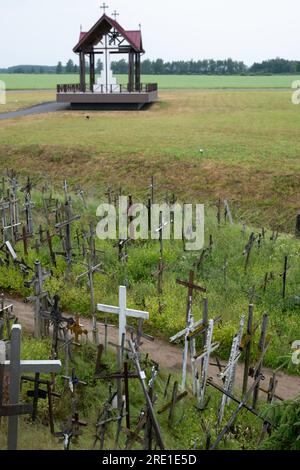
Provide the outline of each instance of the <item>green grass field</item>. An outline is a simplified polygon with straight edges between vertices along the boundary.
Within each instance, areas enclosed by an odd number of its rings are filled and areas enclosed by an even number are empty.
[[[237,88],[291,88],[293,80],[299,80],[299,76],[292,75],[256,76],[178,76],[174,75],[160,76],[146,76],[141,77],[144,83],[158,83],[161,89],[194,89]],[[43,89],[55,89],[57,84],[70,83],[79,83],[79,75],[54,75],[43,74],[39,75],[29,74],[0,74],[0,80],[4,81],[8,90]],[[120,84],[127,83],[127,78],[124,74],[117,77]]]
[[[291,93],[282,91],[193,91],[160,91],[160,102],[143,112],[91,112],[91,120],[86,120],[86,112],[63,112],[8,121],[2,121],[0,127],[0,169],[6,169],[8,164],[25,172],[46,172],[55,179],[63,174],[75,183],[80,183],[87,187],[105,188],[110,184],[116,187],[120,186],[138,196],[149,183],[149,178],[154,175],[159,185],[161,194],[175,191],[182,199],[213,202],[219,197],[227,198],[237,207],[240,218],[258,225],[266,224],[271,227],[293,231],[296,215],[300,208],[300,187],[299,183],[300,155],[299,127],[300,123],[300,108],[291,104]]]

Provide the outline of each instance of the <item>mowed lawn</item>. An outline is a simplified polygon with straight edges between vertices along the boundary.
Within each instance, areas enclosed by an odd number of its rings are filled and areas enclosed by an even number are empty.
[[[173,192],[182,200],[215,203],[218,197],[230,199],[234,211],[243,220],[276,228],[294,230],[295,216],[300,210],[300,107],[291,104],[291,92],[284,91],[160,91],[160,101],[147,110],[140,112],[62,112],[0,122],[0,171],[10,167],[27,174],[49,176],[59,184],[66,177],[71,184],[81,184],[89,189],[94,188],[98,198],[102,197],[108,185],[119,188],[138,197],[146,197],[151,175],[155,176],[161,196]]]
[[[300,79],[300,76],[292,75],[256,76],[198,76],[162,75],[164,76],[150,75],[146,75],[142,77],[143,83],[158,83],[161,89],[198,89],[231,88],[291,88],[293,81]],[[70,83],[79,83],[79,75],[36,74],[0,74],[0,80],[4,81],[8,90],[41,89],[56,89],[57,84]],[[127,84],[127,75],[120,75],[117,77],[120,84]],[[87,84],[89,79],[87,76]]]

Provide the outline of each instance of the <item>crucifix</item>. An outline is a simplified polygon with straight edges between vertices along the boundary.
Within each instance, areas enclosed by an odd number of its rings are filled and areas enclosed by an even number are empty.
[[[20,361],[21,339],[21,332],[22,328],[21,325],[14,325],[12,329],[11,342],[11,354],[10,361],[5,361],[4,371],[8,373],[10,377],[9,398],[11,407],[19,404],[20,384],[22,373],[44,374],[59,373],[61,366],[61,362],[48,360],[44,361]],[[8,429],[8,450],[16,450],[18,441],[18,426],[19,418],[18,420],[18,414],[9,416]],[[31,408],[30,415],[32,412],[32,406]]]
[[[119,345],[122,346],[122,340],[124,334],[126,337],[126,323],[127,317],[140,318],[148,320],[149,318],[149,313],[147,312],[130,309],[127,308],[126,304],[127,294],[125,286],[119,286],[119,305],[118,307],[101,304],[98,304],[97,307],[98,311],[105,313],[119,315]]]
[[[88,270],[77,277],[77,281],[86,276],[89,278],[88,279],[88,283],[90,295],[90,309],[92,321],[92,326],[93,338],[94,344],[99,345],[99,339],[97,323],[97,319],[95,302],[94,297],[94,281],[93,276],[95,272],[100,272],[100,268],[103,267],[101,263],[95,266],[92,266],[90,259],[87,266]]]
[[[50,272],[44,272],[41,265],[40,261],[37,260],[34,264],[35,264],[35,275],[31,280],[24,283],[25,287],[34,287],[34,295],[27,298],[26,301],[35,303],[34,328],[34,334],[36,338],[41,338],[47,334],[47,319],[43,318],[43,314],[48,311],[48,307],[51,303],[49,299],[49,294],[43,290],[43,286],[44,282],[51,274]]]
[[[135,373],[129,372],[128,362],[124,362],[124,368],[123,372],[121,371],[104,376],[103,379],[108,380],[115,380],[113,379],[121,380],[121,378],[124,382],[125,403],[126,415],[126,427],[130,430],[131,423],[130,422],[130,407],[129,386],[129,380],[132,379],[137,379],[140,377]]]

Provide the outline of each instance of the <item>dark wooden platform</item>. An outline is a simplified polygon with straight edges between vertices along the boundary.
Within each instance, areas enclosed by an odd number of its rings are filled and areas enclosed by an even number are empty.
[[[109,93],[93,92],[89,91],[83,92],[79,91],[74,85],[73,90],[69,86],[65,89],[62,85],[58,86],[57,95],[57,102],[60,103],[71,104],[72,109],[85,110],[100,110],[113,109],[111,110],[141,109],[145,106],[157,101],[158,97],[158,90],[145,91],[145,89],[139,92],[135,91],[131,92],[126,91]]]

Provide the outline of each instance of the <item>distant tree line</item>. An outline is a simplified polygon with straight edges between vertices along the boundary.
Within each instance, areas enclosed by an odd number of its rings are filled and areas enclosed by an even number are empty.
[[[142,61],[141,68],[143,74],[148,75],[238,75],[249,74],[257,75],[272,74],[291,74],[300,73],[300,61],[278,58],[264,61],[260,63],[255,63],[249,67],[241,61],[235,61],[230,58],[223,60],[206,59],[202,60],[176,61],[169,62],[162,59],[151,60],[147,59]],[[71,59],[64,65],[60,60],[56,66],[23,65],[0,69],[0,73],[52,74],[77,74],[79,71],[79,66]],[[126,60],[121,60],[112,62],[112,69],[114,74],[126,74],[128,70],[128,64]],[[96,72],[99,74],[103,67],[100,58],[96,64]]]

